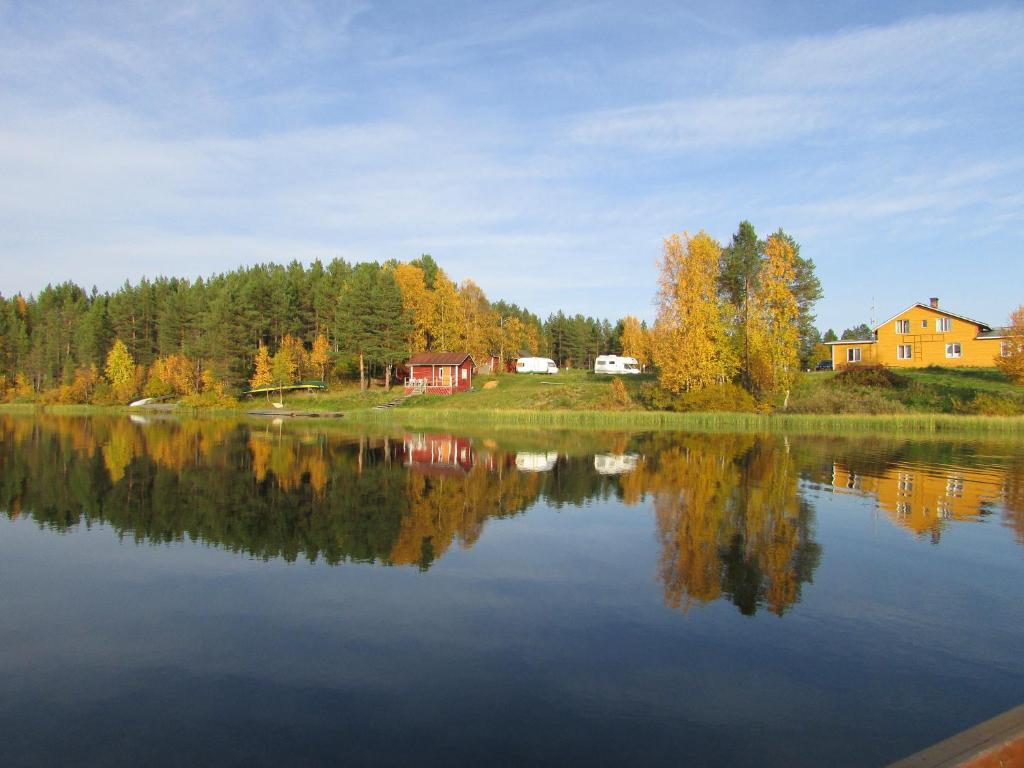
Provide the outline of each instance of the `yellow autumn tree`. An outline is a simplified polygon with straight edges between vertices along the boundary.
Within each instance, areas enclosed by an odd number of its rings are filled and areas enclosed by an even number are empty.
[[[269,386],[273,383],[273,377],[271,369],[271,359],[267,346],[261,343],[258,349],[255,361],[255,372],[249,381],[251,389],[256,389]],[[269,401],[269,390],[266,395]]]
[[[490,354],[490,340],[493,336],[492,327],[495,323],[493,313],[484,292],[474,281],[468,279],[463,281],[459,289],[462,327],[459,334],[464,341],[463,348],[471,353],[476,361],[483,362]]]
[[[136,373],[134,360],[123,342],[117,338],[107,356],[104,372],[113,392],[115,398],[120,401],[125,401],[131,398],[135,392],[135,381]]]
[[[1012,381],[1018,384],[1024,384],[1024,305],[1020,305],[1010,316],[1010,325],[1005,331],[1005,338],[1001,341],[999,354],[995,357],[995,365]]]
[[[432,326],[434,313],[431,294],[426,285],[424,271],[418,266],[407,263],[399,263],[392,269],[401,294],[403,309],[408,313],[412,321],[412,329],[407,339],[410,354],[427,350],[428,335]]]
[[[464,339],[462,335],[462,305],[455,282],[454,284],[440,268],[435,276],[434,287],[430,294],[431,309],[429,331],[430,346],[435,351],[459,351],[464,345]]]
[[[313,344],[311,352],[309,354],[309,363],[320,379],[326,381],[327,375],[327,368],[330,361],[330,353],[328,341],[324,334],[318,334]]]
[[[721,248],[717,242],[702,230],[692,238],[687,234],[671,236],[664,241],[662,258],[659,263],[658,314],[652,340],[653,358],[659,369],[660,384],[665,389],[678,394],[724,383],[735,371],[735,363],[727,339],[726,312],[718,295],[717,286]]]
[[[293,380],[304,376],[310,371],[310,367],[309,355],[300,339],[289,334],[285,334],[280,343],[280,349],[287,349],[291,360],[294,363]]]
[[[799,306],[792,289],[795,276],[795,254],[791,243],[784,237],[772,235],[767,240],[757,285],[749,303],[749,317],[748,334],[751,364],[750,376],[755,392],[763,399],[784,396],[783,408],[788,404],[789,392],[799,369]]]
[[[498,325],[495,347],[499,358],[499,372],[503,372],[506,360],[517,357],[526,337],[526,327],[520,318],[514,315],[502,318]]]
[[[650,345],[647,330],[638,318],[628,315],[623,318],[623,328],[621,338],[622,352],[624,356],[634,357],[643,368],[650,364]]]

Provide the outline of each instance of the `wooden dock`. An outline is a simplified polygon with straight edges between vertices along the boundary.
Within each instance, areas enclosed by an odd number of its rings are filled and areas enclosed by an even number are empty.
[[[1001,768],[1024,765],[1024,704],[986,721],[922,751],[890,765],[890,768]]]

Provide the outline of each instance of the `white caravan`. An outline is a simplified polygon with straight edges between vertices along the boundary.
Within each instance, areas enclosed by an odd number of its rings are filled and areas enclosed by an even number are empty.
[[[640,374],[640,367],[638,362],[635,358],[612,355],[600,355],[595,359],[594,370],[595,374]]]
[[[516,373],[525,373],[557,374],[559,370],[557,366],[553,360],[548,358],[534,357],[519,358],[516,362]]]
[[[515,460],[517,469],[522,472],[545,472],[553,470],[558,460],[558,452],[537,453],[531,452],[517,452]]]
[[[639,454],[632,453],[628,454],[598,454],[594,456],[594,467],[596,472],[601,475],[617,475],[626,474],[636,470],[639,465],[640,458]]]

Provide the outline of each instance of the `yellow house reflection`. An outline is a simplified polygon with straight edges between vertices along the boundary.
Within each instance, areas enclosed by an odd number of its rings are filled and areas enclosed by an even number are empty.
[[[1001,502],[1004,496],[1003,477],[989,470],[961,467],[938,473],[933,468],[929,471],[911,464],[899,464],[868,474],[859,473],[838,462],[833,467],[832,492],[875,496],[878,505],[894,523],[905,528],[922,537],[927,534],[933,542],[938,542],[945,527],[951,521],[976,521],[990,506]]]

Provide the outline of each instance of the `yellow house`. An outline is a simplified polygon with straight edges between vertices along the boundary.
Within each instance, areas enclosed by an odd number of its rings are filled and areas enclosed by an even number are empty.
[[[931,298],[929,304],[916,303],[875,327],[871,339],[830,342],[833,366],[837,370],[850,365],[869,364],[903,367],[923,367],[932,365],[954,367],[991,367],[998,355],[1009,354],[1009,338],[1004,329],[994,328],[985,323],[940,309],[938,298]]]

